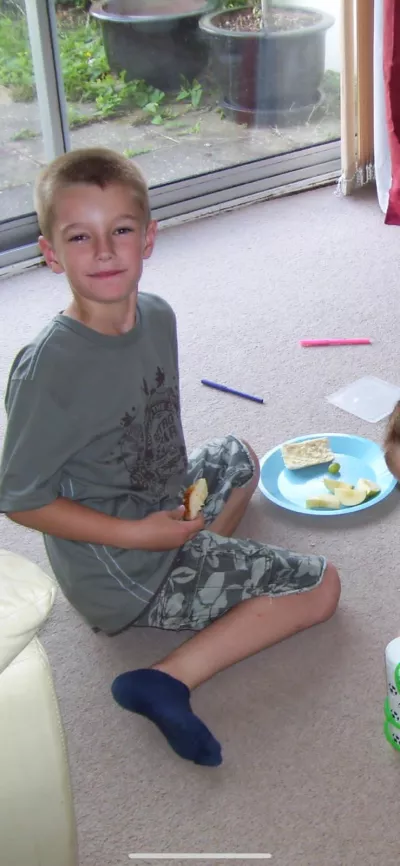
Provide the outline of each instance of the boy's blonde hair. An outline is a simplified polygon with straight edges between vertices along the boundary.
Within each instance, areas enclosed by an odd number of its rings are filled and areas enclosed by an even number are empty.
[[[131,189],[134,198],[143,212],[143,220],[147,227],[151,217],[148,190],[146,182],[139,168],[129,160],[113,150],[105,148],[86,148],[72,151],[62,155],[53,161],[40,172],[35,183],[34,204],[38,217],[41,232],[46,238],[51,239],[54,219],[54,206],[59,190],[70,185],[79,183],[96,185],[103,189],[110,184],[119,183]]]

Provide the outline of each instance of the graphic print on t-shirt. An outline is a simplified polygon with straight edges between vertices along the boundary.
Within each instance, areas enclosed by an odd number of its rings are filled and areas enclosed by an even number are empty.
[[[157,497],[163,496],[174,476],[180,475],[186,468],[186,452],[182,437],[179,407],[179,393],[177,384],[166,386],[164,370],[157,366],[154,388],[150,388],[146,379],[143,380],[142,389],[147,399],[143,418],[138,418],[135,406],[123,416],[120,422],[123,432],[119,444],[120,453],[117,462],[123,462],[129,475],[132,490],[147,490]]]

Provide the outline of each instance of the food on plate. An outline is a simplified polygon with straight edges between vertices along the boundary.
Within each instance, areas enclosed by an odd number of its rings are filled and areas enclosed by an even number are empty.
[[[203,507],[208,495],[208,488],[206,480],[203,478],[199,478],[194,484],[187,488],[184,494],[184,505],[185,507],[184,520],[192,520],[197,517]]]
[[[328,495],[322,493],[306,500],[306,507],[311,509],[328,508],[337,510],[341,506],[348,508],[355,507],[376,496],[382,491],[377,483],[368,479],[360,478],[355,486],[329,477],[324,477],[323,481],[325,488],[331,493]]]
[[[340,488],[347,489],[353,489],[352,485],[345,482],[336,480],[331,478],[325,477],[323,480],[325,487],[332,493],[334,493],[336,489]]]
[[[328,468],[328,472],[331,474],[335,475],[339,473],[341,468],[339,463],[337,462],[333,462]]]
[[[340,503],[338,499],[335,495],[325,494],[321,494],[321,495],[307,499],[306,502],[306,507],[312,509],[332,509],[336,510],[340,508]]]
[[[366,498],[369,499],[374,497],[378,495],[381,491],[379,485],[372,481],[367,479],[360,478],[357,483],[356,488],[358,490],[366,492]]]
[[[365,489],[364,491],[360,490],[352,489],[336,488],[335,492],[335,496],[338,500],[341,505],[348,507],[352,507],[360,505],[361,503],[365,501],[367,495]]]
[[[329,441],[326,437],[318,439],[313,439],[285,444],[281,447],[282,457],[286,468],[290,470],[300,469],[324,463],[329,463],[333,460],[334,456],[330,448]]]

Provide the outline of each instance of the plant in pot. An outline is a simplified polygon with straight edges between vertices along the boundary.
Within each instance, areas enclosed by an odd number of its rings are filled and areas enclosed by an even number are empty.
[[[213,76],[220,93],[220,104],[227,115],[249,125],[272,125],[283,126],[303,122],[325,101],[321,86],[325,70],[325,33],[334,23],[333,15],[308,7],[279,5],[268,0],[254,0],[253,5],[245,5],[242,0],[228,0],[228,7],[201,17],[199,26],[208,39]]]
[[[147,84],[166,92],[178,91],[184,78],[189,81],[197,78],[208,64],[208,45],[198,27],[200,17],[216,8],[218,0],[97,0],[90,6],[90,14],[101,23],[104,46],[110,69],[117,74],[125,70],[127,81],[145,80]]]

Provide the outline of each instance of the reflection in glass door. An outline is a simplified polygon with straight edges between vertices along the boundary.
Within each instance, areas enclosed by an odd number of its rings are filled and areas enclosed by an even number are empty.
[[[38,103],[36,93],[25,8],[23,2],[6,2],[0,2],[0,96],[1,114],[0,145],[1,149],[0,170],[1,215],[3,220],[18,216],[32,211],[31,183],[37,171],[38,166],[44,162],[45,156]]]
[[[3,221],[32,211],[32,183],[39,166],[64,146],[63,138],[57,132],[59,125],[51,112],[58,111],[58,104],[54,105],[54,91],[44,69],[44,59],[41,42],[46,44],[47,53],[49,49],[48,25],[45,2],[36,13],[32,3],[21,0],[0,0],[0,86],[1,128],[0,133],[1,151],[0,170],[1,214]]]
[[[68,133],[64,115],[62,94],[59,87],[59,77],[57,55],[53,50],[52,25],[53,4],[43,0],[38,3],[33,0],[0,0],[0,115],[1,119],[0,140],[1,155],[0,164],[0,191],[1,211],[0,234],[0,267],[9,264],[9,250],[13,247],[21,247],[21,253],[13,258],[25,258],[34,254],[37,223],[33,212],[32,185],[39,168],[49,160],[69,147]],[[28,247],[22,252],[23,244]]]

